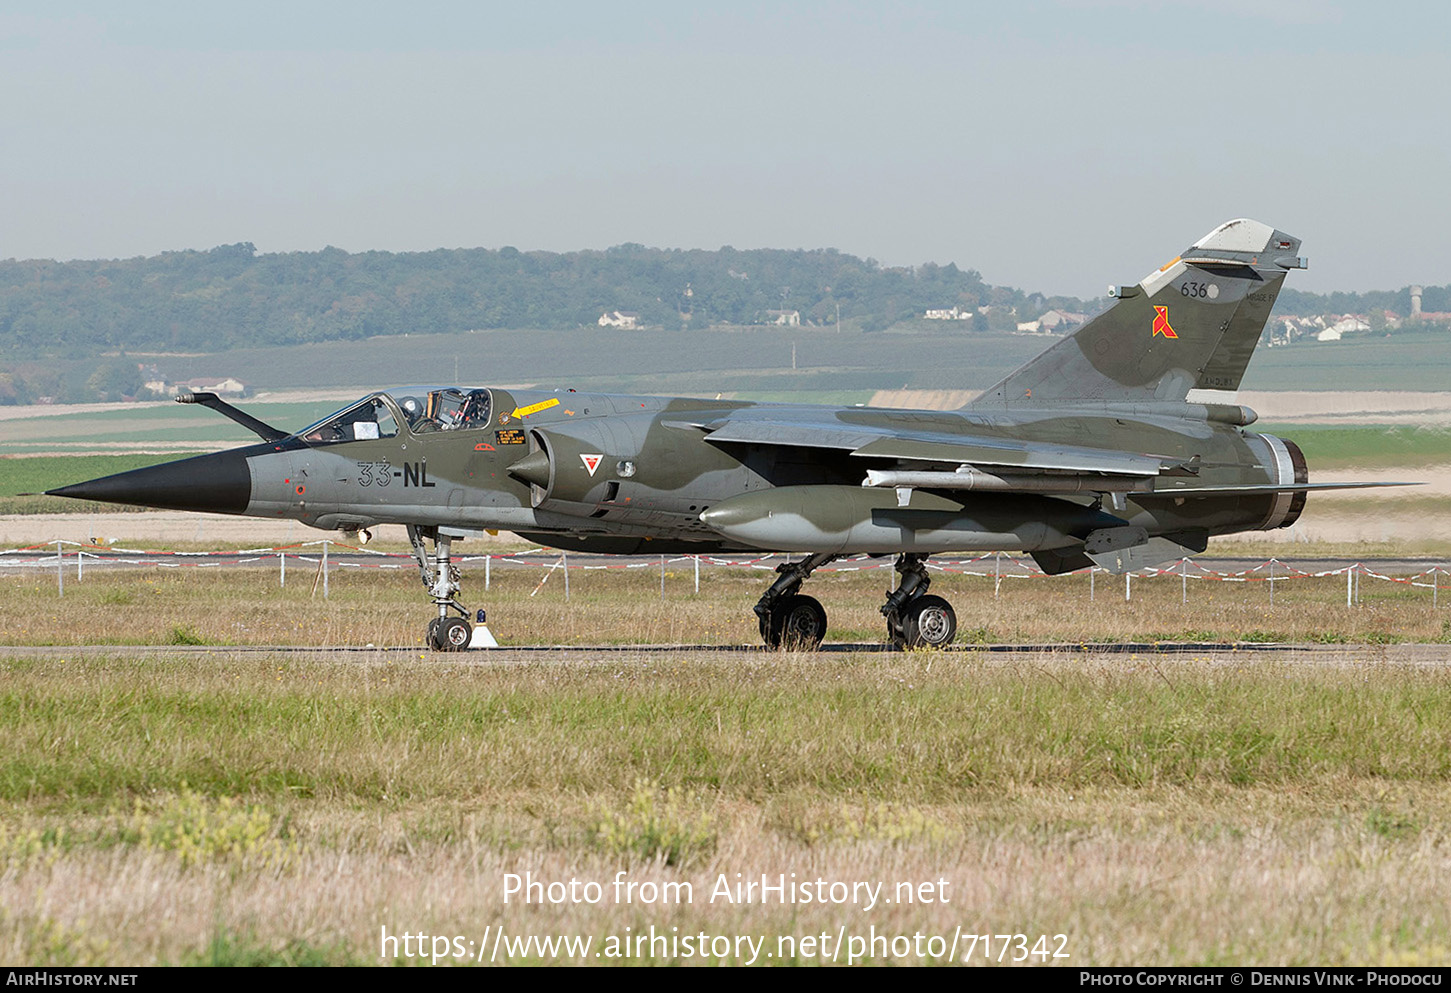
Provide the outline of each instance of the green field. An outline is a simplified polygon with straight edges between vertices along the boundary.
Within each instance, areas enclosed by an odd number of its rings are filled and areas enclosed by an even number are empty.
[[[998,659],[969,654],[548,656],[499,660],[248,657],[0,657],[0,956],[22,964],[403,964],[419,961],[380,936],[414,931],[487,942],[486,927],[510,934],[588,937],[597,951],[630,932],[755,936],[763,963],[820,961],[798,951],[806,935],[931,934],[973,933],[1047,935],[1058,965],[1439,965],[1448,954],[1443,842],[1449,830],[1447,672],[1387,663],[1372,650],[1309,666],[1256,655],[1187,659],[1039,655]],[[891,904],[733,904],[708,900],[720,879],[795,877],[883,884]],[[667,903],[506,903],[508,873],[549,881],[690,885]],[[496,961],[614,964],[618,958],[542,954],[509,943]],[[941,960],[882,947],[872,964],[921,964]],[[900,884],[931,884],[932,902],[906,902]],[[749,962],[748,948],[707,961]],[[627,962],[672,960],[668,948]]]
[[[218,413],[194,406],[182,406],[172,403],[146,403],[127,408],[44,415],[0,421],[0,455],[61,451],[72,448],[92,449],[120,444],[162,444],[174,449],[180,443],[195,443],[199,449],[230,447],[257,441],[256,435]],[[254,400],[241,402],[241,406],[268,423],[283,430],[298,430],[342,407],[345,401],[326,400],[304,403],[272,403]]]
[[[185,457],[185,453],[162,455],[96,455],[10,458],[0,458],[0,514],[66,513],[80,510],[117,511],[133,511],[141,509],[118,505],[84,503],[65,498],[43,496],[46,490]]]
[[[867,333],[816,328],[744,327],[681,332],[581,329],[574,331],[482,331],[458,335],[390,336],[367,340],[239,351],[205,358],[165,360],[178,379],[223,370],[260,389],[345,385],[373,387],[411,383],[536,384],[645,393],[714,393],[723,391],[819,389],[842,390],[982,388],[1049,345],[1044,337],[971,333],[952,328],[934,333]],[[796,346],[796,370],[792,368],[792,344]]]
[[[1312,480],[1316,469],[1341,469],[1427,466],[1451,464],[1451,428],[1438,426],[1392,425],[1336,426],[1301,424],[1256,424],[1253,429],[1291,439],[1300,446],[1311,469]]]
[[[1337,342],[1298,342],[1287,347],[1259,348],[1250,364],[1241,388],[1248,390],[1383,390],[1444,391],[1451,382],[1451,335],[1436,331],[1399,332],[1390,336],[1356,336]]]

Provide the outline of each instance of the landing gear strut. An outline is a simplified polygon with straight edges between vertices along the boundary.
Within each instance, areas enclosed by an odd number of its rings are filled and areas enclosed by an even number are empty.
[[[797,592],[802,584],[816,569],[840,556],[828,553],[814,553],[796,563],[785,563],[777,567],[779,578],[762,596],[754,608],[763,641],[768,648],[813,651],[819,647],[825,636],[827,623],[826,612],[817,599]]]
[[[880,612],[886,617],[888,640],[901,648],[944,647],[952,642],[956,633],[956,618],[952,606],[942,597],[926,594],[931,582],[926,569],[927,554],[905,553],[899,556],[895,567],[901,578],[896,590],[890,591]]]
[[[422,581],[438,611],[438,616],[428,624],[426,640],[429,646],[440,651],[458,651],[467,648],[472,636],[472,629],[468,621],[468,610],[459,603],[456,596],[460,589],[460,572],[451,563],[450,555],[452,537],[439,532],[437,528],[408,525],[406,530],[420,569]],[[435,549],[431,562],[425,546],[425,539],[433,540]],[[449,616],[450,610],[458,612],[457,618]]]

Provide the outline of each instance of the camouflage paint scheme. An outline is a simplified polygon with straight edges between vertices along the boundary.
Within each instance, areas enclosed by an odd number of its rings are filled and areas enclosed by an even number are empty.
[[[766,643],[774,643],[770,617],[783,600],[806,601],[795,592],[811,570],[838,554],[899,554],[903,600],[883,608],[894,639],[907,644],[893,620],[910,602],[926,598],[925,555],[953,551],[1027,551],[1050,573],[1098,565],[1121,572],[1203,550],[1211,536],[1294,524],[1312,487],[1303,457],[1294,443],[1247,430],[1256,415],[1238,404],[1187,403],[1189,389],[1236,390],[1287,272],[1304,266],[1299,240],[1258,222],[1240,219],[1222,225],[1137,284],[1112,290],[1116,303],[958,411],[905,411],[534,390],[416,388],[379,392],[290,437],[253,421],[263,444],[112,476],[55,491],[63,495],[163,507],[295,519],[319,528],[356,531],[384,523],[409,524],[427,584],[431,578],[419,539],[443,540],[441,569],[447,566],[447,539],[500,528],[553,547],[609,553],[694,553],[754,550],[809,553],[800,570],[787,568],[757,609]],[[810,625],[822,608],[812,599],[803,642],[821,641]],[[219,401],[199,399],[240,420],[245,417]]]

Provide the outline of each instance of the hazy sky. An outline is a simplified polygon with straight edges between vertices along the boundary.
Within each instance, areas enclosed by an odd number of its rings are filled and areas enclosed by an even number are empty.
[[[1249,215],[1302,237],[1312,266],[1291,285],[1318,291],[1451,283],[1451,4],[1219,0],[1215,3],[1081,2],[701,3],[689,2],[496,3],[191,3],[0,3],[0,258],[124,257],[251,240],[263,252],[323,248],[410,250],[470,246],[566,250],[635,242],[664,247],[832,247],[892,264],[953,261],[997,283],[1086,296],[1140,277],[1223,220]]]

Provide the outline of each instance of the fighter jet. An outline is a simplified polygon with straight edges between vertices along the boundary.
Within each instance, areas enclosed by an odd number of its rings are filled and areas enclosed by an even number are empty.
[[[1264,223],[1240,218],[1221,225],[1136,284],[1109,288],[1114,304],[957,411],[926,411],[595,394],[568,390],[424,387],[380,390],[296,433],[281,432],[206,392],[176,398],[210,407],[255,431],[261,443],[104,477],[50,491],[55,495],[151,507],[301,521],[321,529],[358,533],[385,523],[404,524],[436,614],[426,630],[429,645],[444,652],[469,646],[472,632],[450,551],[453,541],[501,529],[554,548],[601,553],[789,553],[754,609],[765,646],[815,648],[828,632],[826,610],[800,588],[816,569],[844,555],[895,556],[898,579],[881,607],[888,641],[904,647],[946,646],[954,640],[957,619],[948,600],[928,592],[930,554],[1024,550],[1050,575],[1097,565],[1120,573],[1204,551],[1211,536],[1288,527],[1300,517],[1310,489],[1395,484],[1310,484],[1304,455],[1292,441],[1250,431],[1256,412],[1233,402],[1188,402],[1189,390],[1236,391],[1288,271],[1304,268],[1299,240]]]

